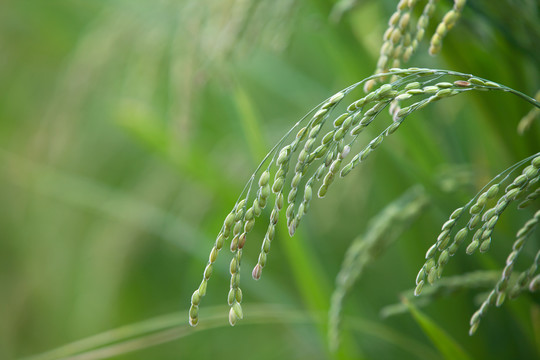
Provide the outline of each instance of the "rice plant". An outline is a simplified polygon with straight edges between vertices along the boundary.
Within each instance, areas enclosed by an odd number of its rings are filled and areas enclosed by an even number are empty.
[[[401,0],[389,21],[375,74],[337,93],[314,108],[292,127],[265,157],[252,175],[240,197],[227,217],[213,247],[199,288],[192,295],[189,322],[194,326],[198,323],[199,305],[206,292],[207,284],[218,253],[232,233],[231,245],[232,259],[230,263],[229,322],[233,327],[242,317],[242,291],[240,287],[240,265],[247,236],[273,192],[274,202],[258,261],[252,272],[252,277],[258,281],[266,264],[280,211],[286,205],[286,221],[291,238],[309,210],[315,186],[318,197],[323,198],[338,175],[344,177],[363,161],[390,135],[397,131],[407,117],[431,103],[469,91],[505,91],[518,96],[540,109],[540,103],[527,95],[497,83],[471,75],[451,71],[417,68],[402,69],[396,68],[388,69],[389,62],[398,67],[403,52],[403,61],[407,61],[422,39],[428,22],[434,11],[436,1],[428,1],[419,20],[415,35],[410,33],[409,18],[417,1]],[[540,152],[519,162],[495,177],[486,191],[478,194],[463,207],[455,210],[443,227],[437,241],[426,253],[426,261],[416,278],[415,295],[419,296],[426,281],[432,284],[441,277],[443,268],[472,230],[480,225],[466,251],[470,255],[478,249],[482,252],[488,251],[491,245],[491,236],[499,218],[510,203],[523,196],[527,197],[521,206],[528,205],[536,198],[540,158]],[[505,292],[515,261],[527,237],[536,226],[538,212],[519,232],[501,279],[482,306],[472,317],[470,335],[475,332],[488,306],[496,303],[498,307],[504,302]],[[366,144],[348,161],[349,155],[359,136],[378,116],[388,106],[392,115],[392,121],[381,133]],[[434,55],[440,52],[442,39],[455,24],[465,5],[465,1],[456,0],[452,9],[444,16],[431,40],[429,53]],[[533,161],[506,189],[496,205],[482,214],[487,201],[497,196],[500,187],[509,177],[512,172],[526,161]],[[537,264],[537,259],[513,290],[514,297],[531,283],[530,291],[536,291],[538,280],[534,276]],[[346,111],[332,115],[335,109],[354,89],[363,84],[366,95],[347,104]],[[337,304],[331,310],[331,342],[337,343],[337,319],[340,310]],[[453,235],[454,227],[466,210],[472,215],[467,225]],[[383,81],[388,76],[393,80],[373,90],[374,84]],[[254,191],[253,184],[259,175],[258,188]],[[528,123],[534,115],[529,114],[523,122]],[[297,201],[299,190],[304,192]],[[275,180],[270,185],[272,173]],[[290,189],[284,186],[290,181]],[[326,124],[333,124],[324,130]]]
[[[340,1],[162,0],[150,4],[135,0],[85,4],[62,0],[30,1],[2,5],[0,78],[4,96],[0,97],[0,195],[2,199],[0,255],[0,358],[36,360],[87,359],[208,358],[219,352],[220,358],[361,359],[397,358],[410,359],[536,358],[540,353],[538,210],[540,165],[539,128],[540,5],[535,0],[424,0]]]
[[[265,266],[281,210],[287,203],[286,218],[289,235],[293,236],[302,219],[308,212],[313,196],[313,188],[317,187],[318,197],[323,198],[338,175],[343,178],[367,158],[389,136],[395,133],[411,114],[434,102],[469,91],[504,91],[517,95],[539,108],[540,104],[534,99],[500,84],[470,75],[451,71],[415,68],[403,69],[391,69],[387,74],[398,78],[391,83],[385,84],[348,104],[345,112],[332,116],[333,111],[356,87],[384,75],[375,75],[344,89],[327,99],[293,126],[266,156],[251,177],[239,199],[224,221],[223,226],[211,251],[201,284],[191,297],[190,324],[197,325],[199,305],[205,293],[219,251],[223,248],[225,241],[231,237],[230,248],[233,257],[230,263],[231,286],[228,298],[230,307],[229,322],[234,326],[243,316],[241,305],[242,297],[239,273],[243,249],[246,243],[248,233],[252,230],[256,219],[265,208],[272,192],[274,203],[257,264],[253,269],[252,276],[255,280],[259,279]],[[478,247],[482,253],[489,249],[493,230],[499,218],[509,204],[517,198],[527,195],[527,204],[535,198],[540,165],[540,154],[536,154],[517,163],[497,176],[488,190],[474,197],[469,203],[453,212],[448,221],[444,224],[435,244],[427,251],[425,264],[418,275],[415,293],[419,295],[426,280],[431,283],[441,276],[443,267],[465,239],[468,232],[480,225],[466,251],[471,255]],[[376,120],[381,112],[393,102],[398,102],[399,111],[394,112],[392,120],[380,134],[362,146],[358,153],[350,158],[351,149],[355,146],[360,133]],[[501,183],[508,179],[509,175],[527,160],[533,162],[508,186],[496,205],[482,215],[486,202],[497,195]],[[468,210],[472,214],[467,226],[459,230],[451,243],[452,231],[463,213]],[[290,184],[285,201],[284,191],[288,173]],[[298,191],[302,184],[305,189],[297,202]],[[254,181],[259,175],[258,186],[254,191]],[[536,225],[528,225],[527,234]],[[438,251],[442,252],[436,261],[434,258]],[[294,173],[288,170],[294,166]],[[272,172],[274,180],[270,183]]]

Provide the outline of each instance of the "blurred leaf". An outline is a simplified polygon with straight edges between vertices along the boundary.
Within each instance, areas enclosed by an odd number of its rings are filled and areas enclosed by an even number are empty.
[[[229,326],[226,315],[227,306],[208,307],[209,316],[202,320],[196,328],[191,327],[186,323],[187,311],[168,314],[117,328],[74,342],[44,353],[28,357],[20,360],[52,360],[62,358],[68,358],[72,360],[94,360],[108,358],[173,341],[212,329]],[[325,316],[317,316],[293,309],[289,309],[279,305],[247,305],[244,310],[249,315],[236,326],[243,326],[281,324],[289,325],[319,323]],[[437,357],[430,349],[419,343],[384,326],[368,321],[352,317],[347,321],[351,328],[361,333],[379,338],[397,346],[421,359],[433,359]]]
[[[432,342],[444,358],[448,360],[462,359],[465,360],[472,359],[454,339],[431,319],[420,311],[410,302],[409,303],[404,297],[402,300],[408,307],[413,317],[420,326],[424,333]]]

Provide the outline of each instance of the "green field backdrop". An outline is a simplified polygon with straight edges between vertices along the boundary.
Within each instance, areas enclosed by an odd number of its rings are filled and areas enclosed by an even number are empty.
[[[242,265],[244,319],[234,327],[228,326],[229,250],[222,250],[200,309],[200,325],[193,329],[187,324],[191,293],[199,285],[209,252],[222,223],[257,164],[290,127],[319,102],[373,73],[387,22],[398,1],[390,0],[329,1],[175,0],[144,1],[10,0],[0,3],[0,359],[284,359],[531,359],[540,357],[540,297],[528,294],[490,310],[474,336],[468,336],[469,320],[491,287],[485,285],[441,294],[432,301],[402,305],[402,295],[413,288],[425,254],[451,212],[468,201],[496,174],[540,149],[540,124],[537,120],[523,136],[517,133],[517,124],[532,108],[531,104],[504,92],[472,92],[435,103],[412,115],[400,130],[346,178],[338,179],[325,198],[316,200],[293,238],[280,226],[260,282],[250,278],[267,225],[260,220],[248,238]],[[406,66],[432,67],[476,74],[533,96],[540,87],[540,6],[536,0],[470,0],[455,28],[450,31],[438,56],[428,56],[428,35]],[[327,315],[336,277],[350,242],[367,232],[371,219],[408,189],[419,184],[425,189],[428,205],[391,246],[370,262],[343,301],[340,348],[331,352],[327,334]],[[518,229],[538,210],[538,202],[528,210],[509,209],[499,223],[490,252],[467,257],[463,248],[449,263],[442,278],[478,271],[502,270]],[[535,232],[517,264],[524,270],[535,257],[539,238]],[[453,2],[441,0],[427,31],[430,35]],[[382,130],[374,126],[360,136],[365,143]],[[271,209],[266,208],[261,219],[268,219]]]

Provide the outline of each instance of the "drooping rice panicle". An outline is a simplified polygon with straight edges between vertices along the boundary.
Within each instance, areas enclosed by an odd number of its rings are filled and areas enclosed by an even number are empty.
[[[442,20],[438,25],[435,33],[432,37],[430,43],[429,53],[432,55],[439,53],[442,47],[442,41],[448,32],[448,31],[452,29],[459,18],[461,14],[466,3],[466,0],[454,0],[454,4],[452,9],[446,13]]]
[[[418,19],[414,31],[412,30],[413,26],[412,11],[419,1],[415,0],[400,0],[397,5],[394,13],[390,16],[387,28],[383,35],[383,42],[380,49],[376,67],[374,74],[384,74],[391,68],[396,68],[401,66],[401,62],[407,62],[410,58],[424,37],[429,21],[433,17],[438,1],[439,0],[428,0],[423,9],[422,13]],[[433,55],[437,54],[442,49],[442,40],[446,35],[454,26],[460,17],[467,0],[455,0],[452,9],[447,12],[437,27],[431,39],[429,53]],[[370,92],[378,81],[384,81],[384,77],[369,79],[364,86],[364,92]]]
[[[323,124],[319,123],[309,129],[309,133],[303,148],[299,153],[295,167],[295,172],[291,182],[291,187],[288,193],[287,200],[288,205],[287,218],[287,225],[291,236],[294,234],[297,224],[295,224],[294,218],[289,208],[294,207],[299,185],[305,173],[309,156],[320,132]]]
[[[459,247],[472,231],[476,229],[471,242],[467,248],[467,254],[473,254],[478,248],[482,252],[486,252],[491,244],[491,236],[498,219],[510,203],[520,196],[524,196],[530,182],[539,176],[540,154],[536,154],[515,164],[498,175],[482,191],[464,206],[455,210],[450,216],[449,220],[443,225],[436,242],[426,252],[426,260],[419,272],[416,279],[417,290],[415,295],[419,295],[426,281],[432,284],[437,279],[441,277],[443,269],[451,256],[455,255]],[[528,161],[532,164],[524,168],[521,175],[517,176],[510,185],[506,187],[505,192],[498,200],[495,206],[483,212],[486,206],[487,201],[496,197],[499,192],[500,185],[505,182],[514,171]],[[467,225],[456,231],[458,221],[467,211],[470,215]]]
[[[418,0],[400,0],[397,5],[395,12],[391,16],[388,22],[388,27],[384,33],[383,38],[383,43],[380,49],[380,53],[376,67],[375,74],[381,74],[387,72],[390,67],[399,67],[399,59],[403,50],[403,45],[402,45],[405,35],[411,38],[408,29],[412,9]],[[372,79],[366,82],[364,88],[365,92],[371,91],[377,81],[383,81],[384,77],[379,79]],[[395,59],[397,62],[393,63]]]
[[[209,260],[204,272],[202,281],[199,287],[192,295],[189,314],[190,320],[190,325],[196,326],[198,322],[199,305],[202,298],[206,293],[207,283],[211,275],[213,268],[213,264],[217,259],[218,253],[221,249],[233,230],[233,225],[238,231],[242,225],[237,226],[237,221],[243,221],[238,215],[239,209],[244,207],[246,199],[249,198],[252,184],[256,174],[259,170],[276,151],[293,131],[299,127],[309,114],[313,112],[315,108],[294,125],[266,156],[254,173],[240,196],[241,197],[247,192],[246,198],[236,203],[232,211],[226,218],[223,226],[210,253]],[[269,168],[261,174],[259,181],[259,188],[252,207],[254,217],[261,216],[262,211],[266,206],[267,200],[271,192],[270,186],[268,182],[270,175]],[[350,91],[349,87],[326,100],[321,106],[319,112],[312,118],[311,122],[319,121],[323,121],[329,109],[335,107],[344,96],[346,91]],[[241,290],[239,290],[239,274],[231,275],[231,288],[236,295],[241,299]],[[236,311],[234,315],[230,314],[230,322],[235,323],[239,313],[238,306],[235,306]],[[240,237],[234,238],[231,242],[231,246],[234,252],[239,243]],[[234,255],[233,259],[237,264],[242,253]],[[249,231],[253,228],[254,222],[254,218],[250,220]],[[242,248],[246,240],[245,235],[242,239]],[[277,159],[273,159],[270,163],[270,167]],[[255,278],[256,273],[255,268],[253,273]]]
[[[451,71],[415,68],[403,69],[390,69],[387,74],[374,75],[339,92],[323,102],[293,126],[266,156],[250,178],[239,199],[226,219],[211,251],[201,284],[193,294],[190,311],[190,324],[197,325],[200,300],[206,293],[206,287],[219,252],[232,233],[231,248],[233,255],[230,265],[231,281],[228,299],[230,307],[229,319],[232,325],[242,317],[240,278],[240,264],[247,237],[253,228],[257,217],[261,216],[273,193],[274,201],[269,218],[269,224],[262,243],[258,261],[252,272],[253,279],[259,279],[266,262],[271,243],[275,239],[276,227],[280,212],[287,200],[286,215],[290,236],[294,234],[301,220],[308,211],[316,189],[320,197],[325,196],[329,187],[337,178],[337,174],[343,177],[381,145],[385,138],[396,131],[408,116],[433,102],[468,91],[503,91],[510,92],[528,101],[536,106],[540,106],[538,102],[510,88],[471,75]],[[393,119],[383,132],[373,138],[348,163],[344,163],[359,141],[359,135],[378,118],[381,112],[393,102],[404,106],[395,111]],[[336,116],[331,114],[343,99],[359,86],[370,80],[387,76],[395,76],[395,81],[381,86],[357,100],[350,102],[345,111]],[[525,200],[531,202],[534,198],[534,178],[523,184],[529,195]],[[452,249],[452,245],[440,261],[443,266]],[[253,191],[254,184],[258,185],[257,191]],[[331,128],[327,125],[332,117]]]
[[[516,283],[513,287],[509,292],[509,298],[513,299],[517,297],[522,293],[527,290],[532,292],[536,292],[540,290],[538,280],[539,282],[537,272],[540,267],[540,249],[536,255],[532,263],[528,269],[520,273],[517,279]],[[536,222],[539,222],[539,218],[538,214],[535,215]]]
[[[266,266],[268,252],[269,252],[271,243],[275,235],[275,228],[279,218],[279,214],[284,205],[283,192],[283,187],[288,170],[291,156],[291,148],[289,144],[281,150],[276,162],[279,167],[276,173],[272,187],[272,191],[275,195],[275,202],[270,217],[270,221],[262,244],[261,249],[257,263],[252,272],[252,276],[255,280],[259,279],[262,273],[262,269]]]
[[[228,303],[232,310],[233,308],[241,310],[240,302],[242,297],[242,292],[239,286],[240,280],[240,273],[239,273],[242,254],[242,249],[245,243],[246,237],[246,233],[241,231],[244,228],[248,228],[248,221],[253,221],[253,219],[249,220],[246,219],[245,203],[246,203],[245,199],[238,203],[235,214],[235,220],[236,222],[233,229],[233,240],[232,238],[230,249],[233,254],[229,269],[231,277],[230,280],[230,290],[228,296]],[[229,317],[229,321],[232,326],[236,325],[236,321],[241,316],[235,316],[238,312],[231,311]]]
[[[508,256],[506,261],[506,265],[502,271],[500,278],[493,289],[477,311],[471,316],[469,334],[473,335],[477,330],[481,320],[486,314],[489,307],[494,305],[498,307],[503,304],[508,294],[508,285],[517,259],[520,254],[527,239],[537,226],[540,219],[540,211],[537,211],[535,215],[518,231],[512,250]],[[540,259],[539,253],[529,270],[523,273],[518,280],[516,286],[519,289],[527,287],[532,277],[535,273]]]
[[[194,291],[191,298],[191,304],[189,312],[189,321],[191,326],[196,326],[198,322],[198,311],[200,302],[202,297],[206,295],[207,283],[210,278],[213,269],[213,265],[217,259],[218,252],[223,248],[225,242],[230,236],[235,220],[235,214],[234,210],[228,214],[224,222],[222,229],[218,235],[215,243],[210,253],[207,265],[203,273],[203,279],[197,290]]]
[[[274,182],[272,186],[272,190],[276,195],[275,203],[270,217],[270,221],[262,244],[257,264],[252,271],[252,275],[253,279],[258,280],[262,274],[262,270],[266,264],[268,252],[275,235],[275,228],[279,218],[279,214],[284,205],[284,198],[283,194],[286,176],[288,171],[292,154],[297,148],[299,144],[305,141],[304,147],[298,157],[298,162],[295,167],[295,175],[296,179],[293,177],[292,185],[297,187],[302,175],[301,169],[307,158],[307,153],[311,148],[322,126],[325,122],[329,115],[329,111],[333,109],[343,98],[350,88],[337,93],[322,104],[305,127],[301,128],[298,132],[294,141],[282,149],[275,160],[276,165],[278,168]],[[288,226],[290,226],[289,221],[289,213],[294,205],[290,203],[287,212]],[[288,198],[294,201],[293,190],[288,193]],[[299,167],[298,163],[302,164]]]
[[[540,156],[536,156],[531,162],[531,165],[527,166],[523,171],[522,174],[516,177],[511,184],[506,187],[504,195],[500,198],[495,206],[487,211],[482,218],[483,224],[481,228],[475,233],[476,239],[473,236],[473,240],[467,249],[467,254],[472,254],[479,247],[481,252],[485,252],[489,248],[491,241],[491,235],[498,220],[501,215],[510,203],[524,196],[528,188],[529,182],[537,177],[540,172]]]
[[[424,37],[430,18],[432,17],[436,7],[438,0],[429,0],[424,7],[423,11],[417,22],[416,30],[409,45],[407,46],[403,52],[402,59],[404,63],[408,62],[410,58]]]

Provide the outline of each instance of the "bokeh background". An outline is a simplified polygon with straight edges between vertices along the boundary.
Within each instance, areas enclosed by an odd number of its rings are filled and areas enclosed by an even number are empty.
[[[191,292],[198,286],[209,251],[223,221],[253,170],[272,146],[299,118],[322,100],[373,72],[387,21],[397,1],[199,0],[184,0],[87,2],[74,0],[9,0],[0,2],[0,359],[13,359],[36,355],[85,338],[83,343],[35,359],[54,359],[81,351],[80,359],[191,359],[212,357],[243,359],[390,359],[445,358],[408,311],[383,319],[380,309],[400,301],[400,293],[411,288],[426,251],[449,213],[469,200],[486,182],[502,170],[539,149],[540,127],[536,122],[525,135],[517,135],[516,125],[532,106],[515,96],[498,92],[468,94],[437,103],[416,114],[364,164],[334,186],[327,197],[313,202],[310,213],[292,239],[283,228],[274,242],[262,280],[254,282],[249,275],[265,231],[262,221],[249,236],[243,268],[245,319],[232,329],[227,325],[228,253],[223,251],[201,307],[201,326],[195,330],[186,325]],[[540,87],[540,6],[536,0],[480,1],[468,3],[459,24],[450,32],[438,57],[429,57],[425,41],[407,65],[458,70],[500,82],[532,96]],[[474,338],[468,336],[468,320],[477,307],[479,289],[452,294],[427,305],[420,310],[473,358],[537,358],[540,353],[540,306],[537,298],[528,295],[490,311]],[[364,274],[345,301],[343,345],[335,355],[328,350],[324,316],[344,254],[351,240],[365,232],[370,219],[407,189],[420,182],[432,200],[427,211]],[[511,210],[500,222],[491,253],[467,258],[463,251],[450,262],[445,274],[450,276],[477,269],[501,269],[516,231],[532,212]],[[441,1],[427,33],[431,34],[452,1]],[[535,253],[533,246],[523,256],[523,268],[529,264]],[[121,334],[107,331],[123,326]]]

